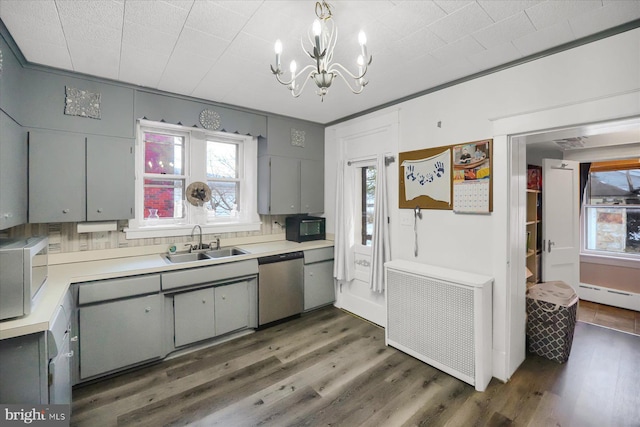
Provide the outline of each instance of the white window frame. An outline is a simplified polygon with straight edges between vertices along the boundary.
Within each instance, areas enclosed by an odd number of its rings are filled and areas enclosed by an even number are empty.
[[[125,231],[127,239],[190,235],[195,225],[201,225],[203,234],[213,234],[260,230],[261,222],[257,210],[257,138],[255,137],[192,128],[140,119],[137,124],[135,154],[136,175],[135,180],[135,217],[131,219]],[[217,217],[210,215],[198,215],[195,208],[188,206],[188,216],[184,219],[166,219],[158,221],[149,221],[144,219],[144,132],[156,132],[185,137],[185,192],[188,185],[195,181],[207,182],[206,169],[206,147],[207,140],[238,144],[238,178],[240,182],[240,209],[236,217]]]

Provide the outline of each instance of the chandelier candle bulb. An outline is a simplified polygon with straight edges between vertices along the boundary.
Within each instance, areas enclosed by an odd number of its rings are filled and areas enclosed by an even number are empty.
[[[280,70],[281,65],[281,61],[282,45],[281,41],[279,39],[277,40],[276,40],[274,48],[276,56],[276,62],[277,70]]]
[[[367,57],[366,44],[367,40],[364,31],[360,31],[358,36],[358,40],[361,47],[361,54],[363,58],[363,59]]]
[[[322,53],[321,52],[320,37],[322,31],[320,23],[318,19],[314,20],[312,29],[314,36],[315,40],[315,44],[318,54]]]

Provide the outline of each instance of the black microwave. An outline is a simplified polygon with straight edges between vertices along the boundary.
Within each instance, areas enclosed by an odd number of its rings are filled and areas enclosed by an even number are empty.
[[[315,217],[303,215],[286,217],[286,240],[297,242],[303,242],[315,240],[324,240],[326,237],[326,219],[321,217]]]

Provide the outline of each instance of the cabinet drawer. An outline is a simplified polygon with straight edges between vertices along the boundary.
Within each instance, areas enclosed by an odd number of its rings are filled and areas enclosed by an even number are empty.
[[[166,273],[162,273],[162,289],[165,290],[206,283],[210,283],[256,274],[258,273],[258,265],[257,260],[253,259],[210,266]]]
[[[133,296],[159,292],[160,290],[160,275],[153,275],[149,276],[140,276],[81,283],[79,284],[78,301],[79,305]]]
[[[334,247],[326,247],[328,248],[323,248],[307,250],[304,251],[304,264],[308,264],[318,262],[334,259]]]

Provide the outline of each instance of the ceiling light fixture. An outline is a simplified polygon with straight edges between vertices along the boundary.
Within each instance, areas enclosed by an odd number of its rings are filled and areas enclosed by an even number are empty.
[[[314,60],[315,64],[306,66],[298,72],[295,60],[291,61],[290,66],[291,78],[287,81],[282,79],[281,56],[283,48],[280,39],[276,40],[275,45],[276,63],[275,68],[271,65],[271,70],[279,83],[288,87],[294,97],[300,96],[309,80],[313,80],[318,87],[317,94],[323,99],[336,76],[340,76],[355,95],[361,93],[368,82],[364,79],[368,66],[372,61],[372,56],[367,53],[365,32],[360,31],[358,38],[361,49],[356,61],[358,68],[358,73],[354,75],[345,67],[339,63],[333,61],[334,50],[337,40],[337,29],[332,18],[331,5],[326,2],[316,2],[315,11],[317,18],[307,33],[308,40],[312,48],[312,53],[306,49],[303,38],[301,38],[302,49]],[[304,74],[304,80],[302,85],[297,84],[296,80]]]

